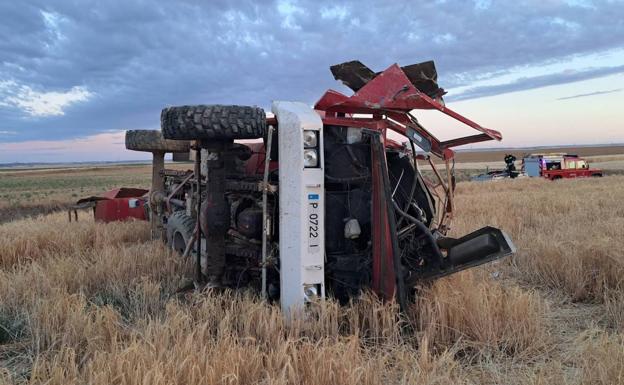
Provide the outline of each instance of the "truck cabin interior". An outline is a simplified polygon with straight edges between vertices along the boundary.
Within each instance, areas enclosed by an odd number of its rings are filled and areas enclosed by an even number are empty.
[[[558,170],[562,169],[561,164],[562,166],[562,161],[558,160],[544,160],[544,168],[547,170]]]
[[[584,160],[575,155],[568,155],[561,157],[554,158],[550,158],[545,157],[543,160],[543,166],[544,170],[548,171],[553,170],[566,170],[585,169],[589,168],[588,163]]]

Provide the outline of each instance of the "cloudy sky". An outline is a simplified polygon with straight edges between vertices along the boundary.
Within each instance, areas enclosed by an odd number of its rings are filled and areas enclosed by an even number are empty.
[[[272,100],[297,100],[313,104],[328,87],[348,92],[331,77],[328,66],[356,58],[378,71],[396,62],[402,65],[435,59],[440,85],[449,91],[446,99],[449,106],[485,126],[502,131],[505,146],[614,143],[624,141],[624,1],[543,0],[533,1],[352,1],[170,1],[0,0],[0,162],[27,161],[115,160],[145,158],[144,154],[124,151],[123,129],[158,129],[160,109],[169,105],[219,103],[257,105],[269,109]],[[423,113],[420,119],[442,138],[460,132],[455,124],[435,114]]]

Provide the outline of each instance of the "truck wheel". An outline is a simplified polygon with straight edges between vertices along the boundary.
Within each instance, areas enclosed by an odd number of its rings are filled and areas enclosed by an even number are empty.
[[[595,173],[590,176],[594,177],[600,177],[604,176],[600,173]]]
[[[167,243],[171,249],[177,252],[181,255],[184,253],[188,240],[194,237],[195,227],[195,220],[186,214],[185,211],[176,211],[169,217],[166,225],[167,239]]]
[[[136,151],[155,152],[188,152],[190,149],[190,145],[188,141],[184,141],[170,140],[163,138],[162,133],[156,130],[127,130],[125,136],[125,145],[127,149]]]
[[[161,128],[164,138],[168,139],[187,140],[210,139],[254,139],[263,137],[266,129],[266,115],[262,108],[247,106],[203,105],[187,106],[171,107],[163,109],[161,115]]]

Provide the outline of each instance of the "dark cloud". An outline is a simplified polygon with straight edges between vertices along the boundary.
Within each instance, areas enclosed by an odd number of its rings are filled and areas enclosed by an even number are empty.
[[[198,1],[153,2],[140,0],[82,1],[75,0],[55,1],[34,0],[27,5],[18,1],[0,3],[0,81],[10,81],[25,87],[17,97],[25,93],[66,92],[75,87],[84,87],[93,95],[86,101],[63,106],[64,116],[28,117],[13,103],[0,104],[0,131],[19,131],[10,140],[61,139],[82,136],[107,130],[158,127],[160,110],[164,105],[202,103],[231,103],[254,104],[269,108],[271,99],[291,99],[312,103],[329,87],[340,89],[328,71],[329,65],[357,58],[378,71],[395,62],[408,64],[433,58],[437,64],[442,85],[450,88],[504,73],[513,67],[540,64],[624,46],[623,1],[598,1],[588,8],[560,1],[492,2],[483,1],[391,2],[354,1],[339,4],[329,0],[300,2],[268,1]],[[473,89],[471,97],[553,84],[544,79],[526,79],[496,90]],[[574,77],[555,74],[550,79],[556,82],[574,81]]]
[[[614,93],[619,92],[623,89],[612,89],[614,90],[609,90],[597,91],[589,93],[580,94],[564,97],[559,98],[556,100],[565,100],[578,98],[585,97],[600,95]]]
[[[455,101],[472,99],[497,95],[505,93],[532,89],[552,85],[562,84],[591,79],[624,72],[624,65],[612,67],[604,67],[588,69],[581,71],[566,71],[559,73],[537,76],[533,77],[521,78],[513,82],[509,83],[487,86],[482,86],[470,88],[458,95],[444,98],[449,101]],[[591,94],[575,96],[574,97],[593,95]]]

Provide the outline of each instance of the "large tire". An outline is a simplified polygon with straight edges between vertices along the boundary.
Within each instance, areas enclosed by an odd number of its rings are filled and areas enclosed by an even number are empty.
[[[208,105],[199,105],[195,106],[187,106],[171,107],[163,109],[161,115],[161,129],[164,137],[168,139],[185,140],[214,139],[219,140],[228,139],[254,139],[263,137],[266,129],[266,116],[264,110],[258,107],[242,106]]]
[[[170,140],[163,138],[162,133],[156,130],[127,130],[125,137],[125,144],[127,149],[137,151],[154,152],[158,151],[165,152],[188,152],[190,149],[190,144],[188,141]]]
[[[166,225],[167,241],[168,246],[173,250],[177,252],[181,255],[184,253],[188,240],[194,237],[195,225],[195,220],[187,215],[185,211],[176,211],[169,217]]]

